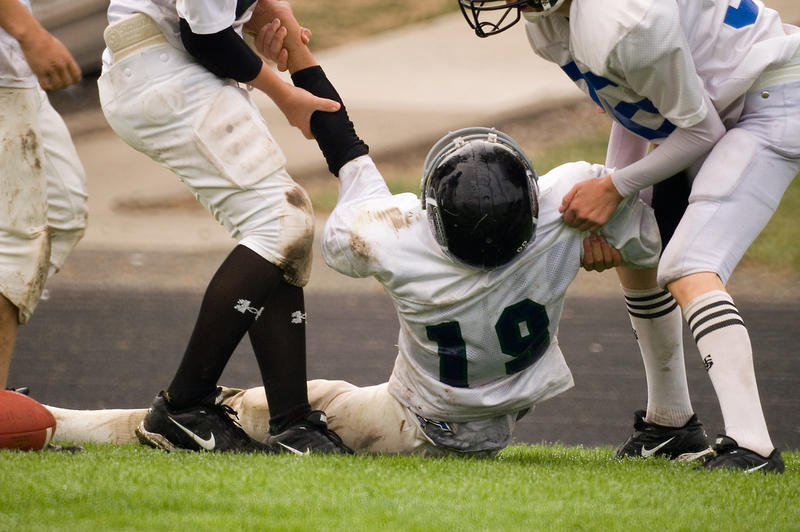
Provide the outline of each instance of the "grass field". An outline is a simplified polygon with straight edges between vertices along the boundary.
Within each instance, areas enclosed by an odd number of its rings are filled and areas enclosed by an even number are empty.
[[[363,531],[604,530],[717,531],[797,531],[800,520],[800,453],[785,453],[786,474],[774,475],[695,471],[692,465],[671,463],[663,459],[612,461],[610,449],[585,449],[553,446],[513,446],[494,459],[475,460],[396,457],[257,456],[166,453],[139,446],[91,446],[78,454],[0,452],[0,531],[200,530]]]

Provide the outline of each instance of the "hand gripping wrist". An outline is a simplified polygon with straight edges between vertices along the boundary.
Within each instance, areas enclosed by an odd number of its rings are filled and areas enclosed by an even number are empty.
[[[328,79],[320,66],[316,65],[298,71],[292,74],[292,80],[296,86],[304,89],[318,97],[334,100],[342,104],[339,110],[335,112],[316,111],[312,114],[310,122],[311,130],[326,160],[330,171],[338,177],[338,173],[343,165],[359,156],[368,154],[369,148],[357,135],[340,96]]]

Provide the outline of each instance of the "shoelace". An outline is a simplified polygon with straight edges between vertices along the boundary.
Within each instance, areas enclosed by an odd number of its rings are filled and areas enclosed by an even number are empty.
[[[238,412],[228,405],[220,403],[215,406],[221,409],[224,414],[230,419],[235,426],[243,430],[238,417]]]

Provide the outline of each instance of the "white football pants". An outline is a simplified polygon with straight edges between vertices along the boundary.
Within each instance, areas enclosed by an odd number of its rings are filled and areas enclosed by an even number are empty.
[[[85,173],[64,121],[52,107],[42,88],[16,88],[0,87],[0,138],[4,138],[0,150],[0,193],[3,197],[0,203],[0,292],[19,309],[19,323],[25,323],[34,312],[49,273],[59,270],[72,250],[84,234],[87,222]]]
[[[669,243],[664,250],[659,266],[658,282],[662,287],[691,273],[716,272],[725,284],[748,248],[761,232],[778,206],[784,192],[800,170],[800,81],[765,88],[767,98],[758,90],[747,95],[743,112],[737,124],[724,135],[707,157],[692,169],[695,173],[688,207]]]
[[[311,203],[305,191],[291,179],[285,168],[285,158],[248,93],[231,80],[221,79],[196,62],[185,52],[164,42],[144,49],[104,68],[98,83],[101,106],[110,126],[125,142],[174,172],[189,188],[198,200],[238,241],[284,271],[285,281],[298,286],[306,285],[309,277],[314,223]]]

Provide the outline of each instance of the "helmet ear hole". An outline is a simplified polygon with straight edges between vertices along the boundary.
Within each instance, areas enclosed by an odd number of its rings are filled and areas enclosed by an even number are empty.
[[[427,213],[431,232],[443,251],[455,261],[480,269],[489,270],[504,266],[513,260],[533,241],[538,214],[538,203],[535,171],[521,149],[510,137],[494,129],[480,128],[468,128],[449,134],[435,144],[426,158],[421,186],[422,204]]]

